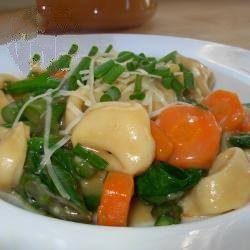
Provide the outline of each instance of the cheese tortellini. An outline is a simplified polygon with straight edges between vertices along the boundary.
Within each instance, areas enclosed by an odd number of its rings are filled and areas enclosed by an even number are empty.
[[[98,103],[86,111],[82,119],[73,130],[72,133],[71,139],[74,146],[79,143],[82,145],[93,149],[106,151],[110,153],[119,160],[120,164],[109,166],[109,171],[119,171],[135,175],[141,173],[147,169],[153,161],[155,152],[155,144],[151,134],[150,125],[150,120],[148,115],[144,108],[139,103],[108,102],[104,103]]]
[[[5,128],[0,130],[0,190],[7,190],[17,185],[22,174],[25,160],[26,156],[27,146],[27,141],[29,137],[29,128],[21,122],[19,122],[16,127],[9,129]]]
[[[215,215],[239,208],[243,206],[249,201],[250,195],[250,165],[243,150],[239,148],[234,147],[228,149],[220,154],[216,159],[209,172],[208,176],[202,179],[185,198],[181,201],[184,211],[184,215],[189,216]]]
[[[194,90],[191,91],[191,97],[199,101],[210,93],[213,86],[214,86],[215,80],[212,71],[209,69],[204,65],[198,61],[197,60],[182,56],[183,55],[177,55],[176,60],[176,62],[182,64],[193,73],[195,81],[195,86]]]

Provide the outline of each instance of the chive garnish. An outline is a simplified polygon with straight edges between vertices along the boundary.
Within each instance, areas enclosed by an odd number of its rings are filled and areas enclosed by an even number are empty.
[[[93,45],[90,51],[89,50],[88,56],[95,56],[98,52],[99,48],[98,50],[98,47],[94,46]]]
[[[131,94],[129,98],[131,99],[129,100],[143,100],[145,98],[145,94],[146,93],[142,92],[142,76],[138,75],[137,74],[135,81],[134,91],[133,94]]]
[[[96,154],[92,151],[88,149],[83,147],[79,144],[78,144],[74,147],[73,152],[74,154],[84,159],[85,160],[94,167],[100,170],[103,170],[107,168],[108,162],[106,161],[102,158]]]
[[[113,86],[106,91],[104,93],[101,97],[100,100],[100,102],[112,101],[116,101],[120,99],[121,95],[121,93],[119,89],[120,88],[118,88],[114,86]]]

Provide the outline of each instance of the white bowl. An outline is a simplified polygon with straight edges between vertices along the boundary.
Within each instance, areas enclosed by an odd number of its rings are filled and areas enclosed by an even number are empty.
[[[93,249],[126,250],[174,250],[178,249],[189,250],[245,250],[250,249],[250,205],[229,213],[200,221],[163,227],[133,228],[123,228],[105,227],[68,222],[32,213],[19,208],[0,200],[0,249],[40,250],[59,249],[84,249],[89,250]],[[30,41],[19,41],[0,46],[0,73],[7,72],[22,76],[29,71],[28,61],[34,53],[41,53],[43,60],[43,64],[47,65],[51,59],[68,50],[72,43],[77,43],[80,47],[79,55],[86,54],[92,45],[96,45],[103,49],[109,44],[113,44],[117,50],[131,50],[135,52],[143,52],[147,54],[160,57],[172,50],[178,50],[181,54],[198,59],[212,69],[216,78],[216,88],[222,88],[235,91],[240,95],[242,102],[249,102],[250,68],[250,51],[242,49],[214,43],[183,38],[160,36],[103,34],[105,35],[88,35],[60,36],[56,37],[50,36],[40,36]]]

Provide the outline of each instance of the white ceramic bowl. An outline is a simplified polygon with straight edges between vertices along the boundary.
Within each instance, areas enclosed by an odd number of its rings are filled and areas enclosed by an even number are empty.
[[[163,227],[135,228],[123,228],[105,227],[68,222],[31,213],[0,200],[0,249],[36,250],[63,249],[83,249],[90,250],[94,249],[123,250],[174,250],[178,249],[187,250],[245,250],[250,249],[250,205],[232,212],[201,221]],[[124,35],[106,34],[104,35],[60,36],[56,38],[51,36],[40,36],[30,41],[19,41],[0,46],[0,73],[9,72],[21,76],[28,72],[29,67],[28,62],[34,53],[41,53],[43,61],[46,66],[51,59],[68,50],[72,43],[77,43],[80,47],[79,55],[86,54],[90,47],[94,44],[104,49],[109,44],[113,44],[117,50],[131,50],[135,52],[140,52],[159,57],[175,49],[184,55],[198,59],[212,69],[216,78],[216,88],[222,88],[239,92],[242,102],[249,102],[250,84],[250,51],[214,43],[183,38],[158,36],[136,35]]]

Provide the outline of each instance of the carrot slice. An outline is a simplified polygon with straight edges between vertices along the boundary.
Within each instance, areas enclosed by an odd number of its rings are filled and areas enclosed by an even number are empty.
[[[221,90],[217,90],[208,95],[203,101],[202,103],[208,107],[215,116],[217,121],[220,125],[224,131],[232,131],[237,130],[242,123],[244,118],[244,110],[236,93],[231,92],[229,91]]]
[[[55,78],[64,78],[66,74],[68,71],[64,70],[65,71],[60,71],[56,72],[53,76]]]
[[[169,163],[182,168],[209,168],[212,162],[215,158],[219,150],[221,134],[221,129],[218,125],[213,114],[209,111],[195,106],[187,105],[175,105],[165,109],[156,120],[156,124],[163,130],[166,135],[170,137],[174,145],[174,150],[169,159],[168,160]]]
[[[173,151],[173,142],[172,142],[170,137],[165,134],[163,130],[158,126],[156,125],[154,121],[151,121],[151,132],[155,142],[156,146],[155,159],[161,161],[165,161],[169,158]]]
[[[131,198],[132,198],[134,190],[134,183],[133,176],[123,173],[113,172],[109,172],[105,180],[104,187],[100,203],[97,214],[97,225],[114,226],[127,226],[127,218],[129,210]]]

